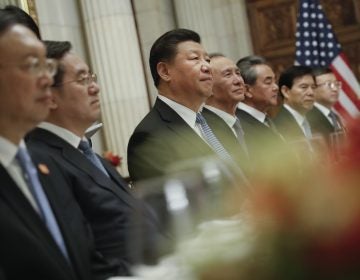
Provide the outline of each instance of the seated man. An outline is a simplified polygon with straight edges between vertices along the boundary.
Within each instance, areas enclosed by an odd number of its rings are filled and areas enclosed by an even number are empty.
[[[71,184],[72,190],[80,206],[94,233],[96,250],[105,260],[113,265],[112,270],[108,272],[109,276],[130,274],[130,267],[132,263],[131,250],[132,233],[138,225],[133,221],[138,211],[144,211],[148,240],[155,238],[152,233],[156,236],[157,232],[156,220],[139,202],[132,194],[129,186],[111,164],[97,155],[93,152],[85,135],[86,129],[100,117],[100,103],[99,94],[100,90],[96,79],[96,75],[90,71],[88,65],[77,55],[70,51],[72,45],[68,42],[46,41],[48,57],[57,59],[59,66],[59,71],[54,78],[54,83],[51,89],[52,95],[50,113],[46,120],[28,135],[28,145],[33,148],[47,153],[55,160]]]
[[[339,92],[341,88],[341,82],[337,81],[335,76],[329,68],[318,67],[313,69],[313,73],[315,77],[316,83],[316,89],[314,90],[315,96],[315,100],[314,107],[307,113],[307,117],[309,121],[311,128],[314,133],[318,133],[322,135],[327,141],[330,141],[330,135],[336,132],[343,133],[345,130],[342,122],[338,114],[334,112],[333,105],[338,101],[339,97]]]
[[[7,280],[28,279],[48,279],[59,280],[80,279],[84,280],[93,279],[90,262],[92,247],[91,233],[85,223],[81,212],[61,173],[54,164],[41,154],[35,153],[30,154],[23,140],[25,134],[46,118],[49,111],[51,94],[50,89],[56,69],[56,62],[46,59],[46,50],[43,44],[30,29],[18,23],[18,19],[6,11],[1,9],[0,14],[0,176],[1,180],[0,195],[0,267]]]
[[[212,93],[213,80],[211,71],[210,58],[200,42],[200,36],[193,31],[184,29],[177,29],[165,33],[155,41],[150,52],[150,66],[152,75],[159,94],[154,106],[136,128],[129,141],[128,148],[128,166],[131,179],[137,181],[160,176],[165,174],[176,165],[190,160],[202,158],[208,156],[217,156],[226,162],[233,161],[232,157],[216,137],[199,111],[203,103]]]

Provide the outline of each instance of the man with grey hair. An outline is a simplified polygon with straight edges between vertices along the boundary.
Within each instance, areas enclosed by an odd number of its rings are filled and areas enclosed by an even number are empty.
[[[245,99],[239,103],[236,113],[237,117],[241,120],[243,127],[246,141],[249,145],[250,154],[255,153],[259,144],[259,141],[269,143],[281,143],[283,142],[273,123],[270,119],[267,114],[270,108],[277,106],[278,102],[278,87],[274,72],[263,57],[252,55],[240,59],[237,63],[238,68],[245,83]]]
[[[236,110],[238,103],[244,99],[245,87],[243,79],[237,66],[232,60],[219,53],[210,54],[211,59],[210,63],[213,75],[213,83],[212,94],[207,100],[202,112],[209,125],[213,130],[225,147],[231,151],[237,163],[241,166],[248,163],[249,156],[246,141],[245,143],[244,134],[240,121],[236,116]]]

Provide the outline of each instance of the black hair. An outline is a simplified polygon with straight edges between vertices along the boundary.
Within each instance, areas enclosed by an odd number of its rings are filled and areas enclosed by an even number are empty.
[[[11,5],[8,5],[2,10],[12,15],[17,23],[21,24],[27,27],[34,32],[38,39],[41,40],[41,37],[38,25],[36,23],[32,17],[19,7]]]
[[[68,41],[44,41],[44,43],[46,47],[47,53],[47,57],[52,59],[61,60],[64,56],[66,54],[71,50],[72,46],[70,42]],[[55,87],[61,85],[64,74],[64,67],[63,67],[60,62],[58,66],[58,70],[54,78],[54,82],[53,86]]]
[[[160,81],[160,77],[157,71],[157,66],[159,62],[163,62],[170,61],[174,58],[177,52],[177,44],[187,41],[193,41],[199,43],[201,42],[200,36],[195,32],[191,30],[185,29],[175,29],[170,31],[169,31],[164,34],[157,39],[152,46],[150,52],[149,63],[151,72],[155,86],[158,87]]]

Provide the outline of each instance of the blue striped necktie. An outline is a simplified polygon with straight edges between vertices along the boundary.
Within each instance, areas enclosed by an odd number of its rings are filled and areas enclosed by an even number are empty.
[[[237,117],[233,127],[237,135],[237,139],[240,144],[240,145],[245,153],[248,158],[249,156],[249,155],[247,147],[244,136],[244,132],[241,125],[240,121]]]
[[[335,131],[338,132],[343,130],[341,126],[338,121],[338,116],[332,111],[330,111],[328,115],[332,121],[333,125]]]
[[[20,147],[16,155],[16,158],[22,170],[26,182],[28,187],[36,202],[39,210],[39,214],[64,256],[69,261],[68,253],[59,227],[46,195],[40,182],[37,171],[28,153],[25,148]]]
[[[232,161],[232,158],[217,138],[211,129],[208,125],[205,119],[201,114],[202,113],[197,113],[196,116],[196,122],[199,126],[201,133],[205,140],[210,146],[218,155],[221,159],[228,161]]]
[[[81,140],[80,144],[79,145],[79,149],[84,152],[83,153],[92,163],[94,165],[108,177],[110,177],[109,176],[106,170],[99,159],[94,152],[91,147],[88,141],[86,140]]]

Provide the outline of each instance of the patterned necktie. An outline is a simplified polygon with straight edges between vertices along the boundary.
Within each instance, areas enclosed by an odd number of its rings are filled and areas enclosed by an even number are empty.
[[[93,164],[108,177],[110,177],[109,176],[106,170],[99,159],[94,152],[91,147],[88,141],[86,140],[82,140],[79,145],[79,149],[84,152],[83,153],[92,163]]]
[[[28,153],[25,148],[20,147],[16,155],[16,158],[21,168],[24,175],[25,180],[29,189],[35,200],[39,209],[39,214],[44,222],[50,233],[65,257],[69,262],[69,258],[67,250],[60,230],[53,212],[50,206],[49,202],[41,184],[39,180],[37,171]]]
[[[208,125],[205,119],[201,114],[202,113],[197,113],[196,116],[196,122],[199,126],[201,133],[205,140],[211,147],[219,156],[221,158],[227,161],[232,161],[232,158],[214,134],[211,129]]]
[[[312,138],[312,134],[310,126],[308,121],[305,117],[302,124],[302,126],[304,130],[305,137],[308,139],[311,139]]]
[[[244,132],[241,125],[240,121],[237,117],[233,127],[237,135],[237,139],[240,144],[240,145],[248,158],[249,156],[248,151],[244,136]]]
[[[336,132],[342,131],[342,127],[340,125],[338,121],[338,116],[332,111],[330,111],[328,115],[332,121],[333,126]]]

